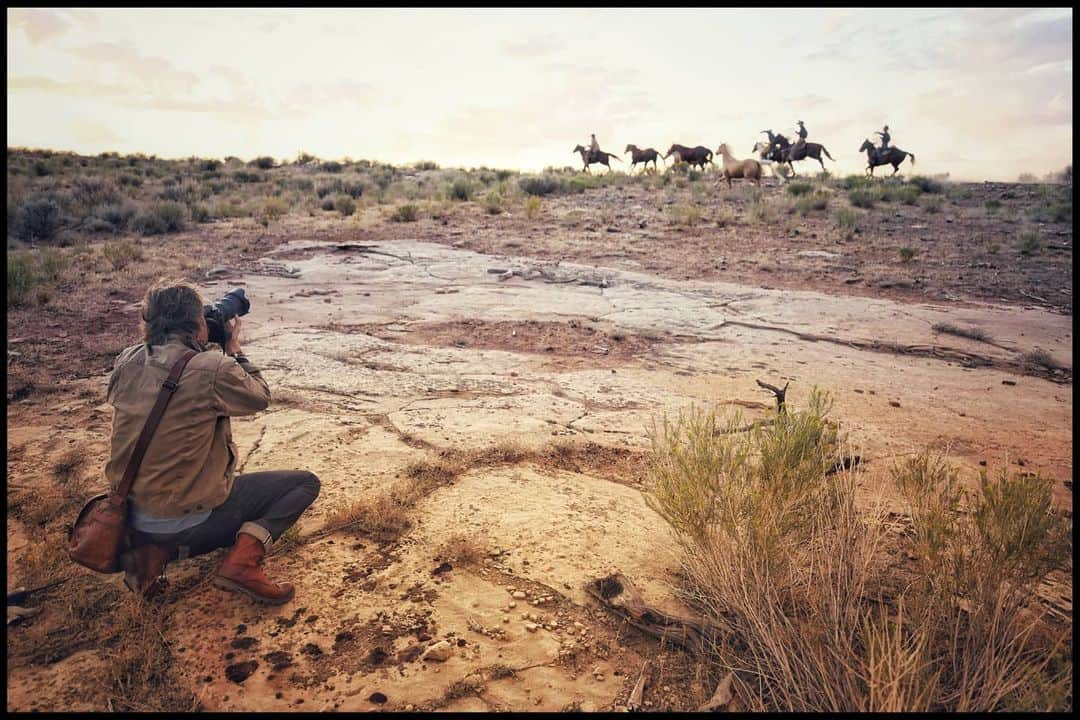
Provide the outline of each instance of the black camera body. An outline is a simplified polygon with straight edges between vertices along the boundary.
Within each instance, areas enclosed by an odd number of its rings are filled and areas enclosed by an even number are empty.
[[[230,338],[230,334],[226,328],[226,323],[234,317],[246,315],[250,308],[250,302],[245,296],[244,288],[235,288],[228,292],[220,299],[216,301],[211,305],[204,305],[204,315],[209,332],[209,342],[216,343],[224,347]]]

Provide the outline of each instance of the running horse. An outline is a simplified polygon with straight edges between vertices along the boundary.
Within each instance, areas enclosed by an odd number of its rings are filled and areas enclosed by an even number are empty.
[[[859,149],[860,152],[866,151],[868,164],[865,172],[873,177],[873,167],[890,164],[894,167],[893,175],[897,174],[900,164],[910,155],[912,165],[916,164],[914,153],[907,152],[895,147],[890,147],[883,151],[879,148],[875,147],[870,140],[866,139]]]
[[[631,170],[640,162],[644,164],[645,169],[647,169],[647,164],[651,161],[654,167],[654,172],[657,168],[657,160],[660,156],[659,152],[651,147],[643,150],[632,144],[628,144],[624,152],[630,152],[632,157]]]
[[[584,172],[590,172],[589,165],[594,164],[603,164],[610,172],[609,158],[613,158],[618,161],[622,162],[620,158],[614,154],[601,151],[592,152],[579,144],[572,151],[580,153],[584,166]]]

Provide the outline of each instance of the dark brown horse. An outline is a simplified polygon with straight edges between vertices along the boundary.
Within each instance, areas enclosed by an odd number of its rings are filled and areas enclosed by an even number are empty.
[[[893,175],[897,174],[900,165],[909,155],[913,166],[915,163],[915,157],[913,153],[907,152],[895,147],[891,147],[883,151],[873,145],[868,138],[859,148],[859,152],[866,151],[867,154],[868,165],[865,172],[873,177],[873,168],[877,166],[889,164],[893,165],[894,169]]]
[[[643,150],[632,144],[627,144],[625,152],[630,152],[632,157],[631,170],[640,162],[644,164],[645,169],[647,169],[647,164],[651,161],[654,166],[654,172],[657,168],[657,160],[660,156],[659,152],[651,147]]]
[[[611,170],[609,163],[609,157],[622,162],[620,158],[614,154],[601,151],[592,152],[579,144],[574,148],[574,152],[578,152],[582,158],[585,172],[590,172],[589,165],[594,164],[601,164]]]
[[[809,158],[817,160],[820,164],[823,172],[825,168],[822,158],[822,153],[829,159],[835,161],[822,144],[813,142],[806,142],[800,145],[787,144],[780,146],[774,145],[777,151],[776,158],[778,162],[787,163],[792,172],[792,176],[796,176],[792,162],[799,161]],[[783,136],[776,136],[782,139],[787,142]]]
[[[673,144],[662,158],[666,158],[676,155],[676,165],[680,162],[686,162],[692,167],[700,166],[701,170],[704,171],[706,162],[712,164],[713,152],[706,147],[700,145],[692,148],[678,144]]]

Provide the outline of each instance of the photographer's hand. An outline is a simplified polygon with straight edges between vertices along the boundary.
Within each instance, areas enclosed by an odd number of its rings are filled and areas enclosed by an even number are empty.
[[[229,333],[229,340],[227,341],[224,349],[226,354],[231,356],[242,355],[239,339],[240,335],[241,323],[240,317],[236,316],[226,324],[226,329]]]

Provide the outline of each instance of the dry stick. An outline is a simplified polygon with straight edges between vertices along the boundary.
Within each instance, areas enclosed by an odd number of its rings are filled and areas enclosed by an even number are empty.
[[[1027,293],[1023,290],[1019,290],[1019,294],[1025,297],[1039,301],[1045,303],[1050,302],[1045,299],[1032,294]]]
[[[759,379],[755,381],[759,386],[772,392],[773,392],[776,397],[778,412],[784,412],[784,408],[786,392],[790,382],[786,383],[783,389],[778,388],[762,381]]]

